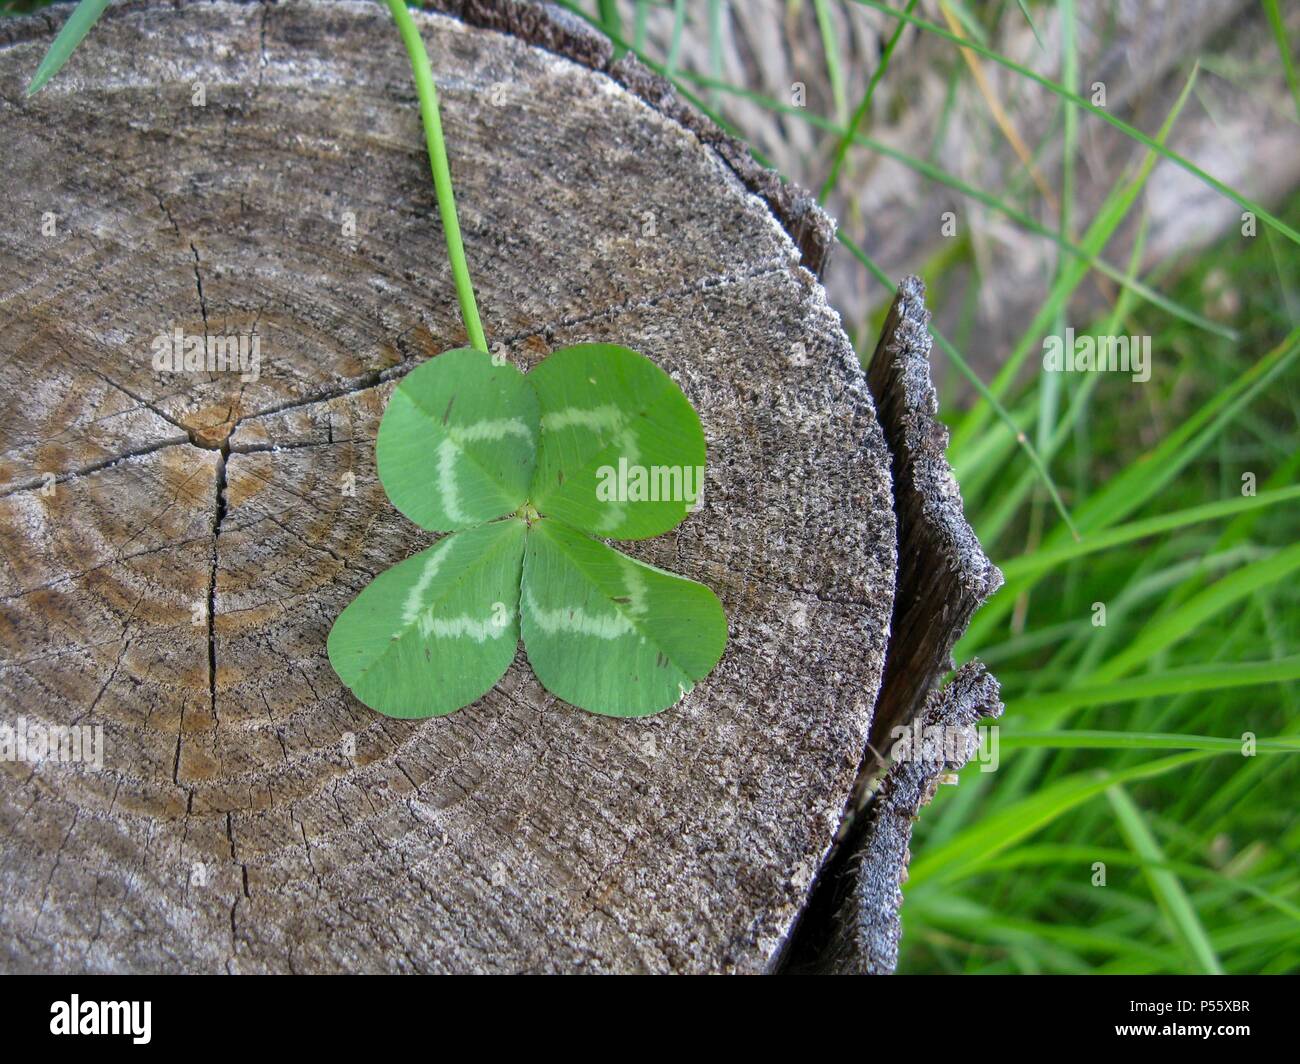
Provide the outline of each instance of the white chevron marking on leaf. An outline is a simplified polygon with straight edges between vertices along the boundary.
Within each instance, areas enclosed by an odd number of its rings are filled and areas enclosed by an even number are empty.
[[[536,600],[530,587],[524,590],[525,602],[529,611],[540,628],[548,634],[563,632],[593,636],[600,639],[611,640],[631,633],[634,629],[631,620],[621,613],[605,614],[589,614],[581,607],[544,609]]]
[[[418,578],[411,586],[405,599],[402,619],[404,626],[408,627],[420,621],[420,615],[427,607],[423,600],[451,548],[451,538],[442,541],[426,560]]]
[[[459,443],[498,440],[508,435],[512,435],[531,440],[534,434],[520,418],[486,419],[485,420],[461,425],[454,425],[448,428],[448,435]]]
[[[647,588],[641,567],[637,562],[620,554],[625,586],[628,593],[627,612],[636,616],[641,616],[646,613],[648,607],[646,601]]]
[[[469,516],[460,508],[459,493],[455,478],[455,468],[456,462],[461,453],[459,446],[452,438],[443,440],[437,447],[437,460],[438,486],[444,509],[451,520],[459,522],[468,520]]]
[[[620,457],[626,457],[629,466],[634,465],[639,461],[640,453],[635,434],[631,429],[621,430],[617,437],[617,441],[621,448]],[[608,508],[606,515],[596,527],[601,531],[607,531],[617,528],[624,520],[626,516],[626,505],[620,501],[607,504]]]
[[[594,431],[607,430],[612,431],[621,428],[626,421],[626,413],[611,403],[594,408],[568,407],[544,413],[541,420],[543,429],[554,431],[572,427],[582,427]]]
[[[482,643],[489,639],[498,639],[503,636],[515,615],[512,610],[504,613],[490,614],[486,620],[480,620],[467,615],[445,618],[435,617],[428,613],[418,619],[421,636],[440,638],[457,638],[468,636],[476,643]]]

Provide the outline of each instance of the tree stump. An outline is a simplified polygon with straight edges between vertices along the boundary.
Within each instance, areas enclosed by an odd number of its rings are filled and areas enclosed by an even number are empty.
[[[325,655],[332,620],[373,576],[432,541],[389,506],[374,471],[374,434],[393,383],[421,361],[465,343],[446,261],[407,60],[385,10],[375,3],[167,4],[115,3],[59,76],[31,101],[22,90],[70,7],[0,25],[0,101],[9,141],[0,161],[12,222],[0,232],[0,723],[102,728],[102,765],[47,756],[0,762],[0,966],[7,970],[178,971],[771,971],[782,961],[860,784],[894,606],[898,539],[886,442],[864,374],[817,279],[834,231],[807,196],[780,183],[643,69],[554,8],[508,0],[455,3],[418,19],[437,72],[465,242],[489,341],[524,369],[566,343],[609,340],[639,349],[675,376],[700,413],[710,448],[704,507],[670,535],[630,545],[628,553],[714,587],[729,614],[730,645],[718,669],[674,709],[643,721],[596,717],[554,700],[535,682],[523,653],[483,700],[447,718],[398,722],[370,712],[341,687]],[[157,357],[174,337],[245,341],[242,364],[184,369]],[[909,686],[928,691],[944,663],[935,662]]]

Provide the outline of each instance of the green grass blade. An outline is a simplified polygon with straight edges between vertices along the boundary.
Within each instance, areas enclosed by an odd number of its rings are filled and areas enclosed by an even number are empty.
[[[665,75],[670,81],[675,79],[676,69],[680,52],[682,36],[685,22],[685,0],[674,0],[674,20],[667,58],[664,69]]]
[[[1067,239],[1072,231],[1075,187],[1075,168],[1077,149],[1078,111],[1070,107],[1063,107],[1061,211],[1059,228],[1061,237]],[[1062,76],[1065,86],[1073,91],[1078,82],[1078,59],[1076,37],[1076,14],[1073,0],[1057,0],[1060,11],[1061,39],[1060,47]],[[1030,24],[1041,49],[1045,50],[1031,19]],[[1022,1],[1022,9],[1029,20],[1029,14]]]
[[[1015,381],[1030,353],[1041,344],[1045,333],[1065,311],[1070,298],[1086,276],[1086,265],[1076,262],[1061,272],[1040,309],[989,386],[990,393],[1001,398]],[[1147,152],[1132,180],[1118,179],[1083,237],[1082,246],[1091,254],[1100,255],[1144,188],[1157,160],[1153,152]],[[951,451],[959,456],[973,437],[982,431],[990,419],[988,405],[976,403],[953,431]],[[1158,136],[1161,143],[1167,137],[1183,108],[1195,83],[1199,68],[1194,68],[1161,127]]]
[[[879,63],[873,72],[863,95],[846,129],[840,133],[830,171],[821,189],[819,198],[822,203],[826,202],[834,191],[849,147],[853,142],[868,111],[877,86],[886,71],[906,24],[899,22],[884,49]],[[907,12],[912,12],[918,0],[908,0]]]
[[[1097,930],[1007,915],[997,907],[980,905],[964,898],[945,895],[940,897],[918,897],[909,899],[907,905],[908,921],[923,920],[926,926],[992,945],[1001,949],[1016,948],[1024,952],[1020,959],[1021,971],[1028,960],[1030,973],[1045,970],[1084,975],[1092,973],[1097,965],[1084,960],[1084,956],[1119,955],[1141,950],[1143,944],[1134,938],[1108,934]]]
[[[709,70],[712,77],[721,81],[723,64],[723,0],[708,0],[708,44]],[[711,104],[715,107],[719,106],[719,95],[715,92],[710,98]]]
[[[1226,551],[1248,540],[1256,525],[1266,511],[1250,509],[1241,513],[1231,521],[1218,538],[1212,551],[1208,552],[1210,556]],[[1272,473],[1262,486],[1262,494],[1267,494],[1281,485],[1292,484],[1300,473],[1300,450],[1298,450]],[[1200,572],[1193,575],[1171,595],[1166,604],[1169,608],[1173,608],[1202,585],[1204,573]]]
[[[839,43],[833,22],[828,0],[813,0],[815,14],[823,47],[828,81],[831,87],[834,112],[837,122],[843,123],[847,116],[847,100],[843,72],[840,62]]]
[[[637,0],[634,24],[634,39],[630,49],[639,55],[643,51],[645,42],[650,4],[650,0]]]
[[[1047,785],[1024,798],[1002,806],[964,829],[943,844],[920,850],[910,867],[907,889],[914,890],[931,881],[949,881],[974,874],[990,859],[1057,820],[1071,810],[1102,793],[1113,784],[1156,777],[1216,755],[1216,751],[1193,751],[1117,771],[1090,771],[1069,776]]]
[[[930,162],[856,131],[857,116],[847,129],[806,109],[786,104],[757,92],[690,71],[678,71],[678,85],[687,81],[712,91],[719,91],[745,99],[767,110],[796,118],[837,137],[842,144],[856,144],[899,163],[928,179],[943,185],[1004,215],[1034,234],[1049,240],[1093,269],[1173,316],[1203,330],[1228,339],[1238,339],[1237,331],[1202,315],[1160,293],[1102,258],[1099,254],[1063,237],[1061,233],[1040,223],[1029,214],[1004,200],[971,185]],[[823,203],[833,190],[834,183],[829,177],[820,197]],[[715,115],[709,116],[731,131]]]
[[[1120,520],[1153,498],[1208,446],[1267,385],[1289,366],[1300,350],[1300,328],[1296,328],[1281,343],[1210,400],[1155,447],[1110,480],[1103,489],[1078,508],[1079,526],[1092,534]],[[963,660],[969,648],[978,647],[1012,607],[1016,595],[1037,578],[1032,575],[1012,587],[1010,581],[977,614],[958,649],[958,660]],[[1064,535],[1051,535],[1044,549],[1051,549],[1063,541]]]
[[[1152,865],[1165,863],[1163,851],[1141,812],[1121,785],[1107,789],[1106,793],[1121,831],[1131,849],[1148,863],[1143,870],[1160,907],[1172,925],[1176,938],[1203,973],[1222,974],[1224,969],[1176,873]]]
[[[1129,851],[1103,847],[1055,844],[1042,844],[1020,847],[990,862],[986,870],[990,872],[1039,866],[1070,865],[1088,866],[1095,861],[1102,861],[1108,865],[1167,868],[1177,872],[1182,878],[1205,880],[1235,891],[1250,894],[1300,924],[1300,908],[1273,892],[1266,890],[1247,880],[1184,862],[1168,860],[1162,864],[1146,861]]]
[[[1261,0],[1274,35],[1283,64],[1286,80],[1291,92],[1297,113],[1297,118],[1300,119],[1300,86],[1286,33],[1286,29],[1277,0]]]
[[[1280,583],[1300,569],[1300,544],[1296,544],[1229,574],[1190,598],[1175,610],[1143,626],[1122,651],[1100,666],[1093,675],[1098,683],[1115,679],[1139,667],[1159,651],[1178,642],[1227,609],[1260,590]]]
[[[1017,0],[1017,3],[1026,21],[1029,25],[1040,50],[1046,51],[1046,46],[1030,13],[1027,5],[1026,0]]]
[[[1209,503],[1121,525],[1090,535],[1080,542],[1068,542],[1058,547],[1044,548],[999,564],[1007,583],[1041,575],[1063,563],[1156,535],[1292,501],[1300,501],[1300,484],[1291,487]]]
[[[618,6],[618,0],[598,0],[598,10],[601,24],[611,39],[622,35],[622,21]],[[615,44],[614,49],[614,58],[618,58],[626,51],[626,47]]]
[[[34,95],[60,70],[89,31],[102,15],[111,0],[81,0],[75,10],[65,23],[44,56],[26,91],[27,97]]]
[[[1007,732],[1004,728],[998,737],[1001,749],[1027,749],[1032,748],[1090,750],[1177,751],[1211,751],[1229,753],[1242,753],[1242,738],[1160,733],[1089,730],[1052,730],[1037,732]],[[1265,754],[1300,754],[1300,738],[1278,737],[1255,740],[1255,751]],[[1296,670],[1291,676],[1300,675]]]
[[[989,551],[998,541],[1033,486],[1031,471],[1025,471],[1012,488],[993,504],[990,512],[976,521],[976,533]],[[1045,444],[1039,448],[1044,461],[1050,462],[1089,409],[1090,400],[1100,381],[1100,374],[1092,374],[1074,389],[1064,417]],[[1103,328],[1104,335],[1115,335],[1132,305],[1132,289],[1126,289],[1121,292]],[[1147,225],[1144,213],[1131,253],[1128,274],[1131,278],[1136,273],[1146,246]],[[959,483],[966,483],[962,478],[963,469],[960,463],[953,466]],[[1063,194],[1063,203],[1069,203],[1070,196]],[[1062,265],[1058,262],[1058,276]]]
[[[1089,530],[1108,527],[1151,499],[1211,443],[1262,390],[1286,369],[1300,352],[1300,328],[1297,328],[1228,387],[1215,396],[1153,449],[1107,483],[1105,488],[1080,508],[1086,516],[1080,523]]]

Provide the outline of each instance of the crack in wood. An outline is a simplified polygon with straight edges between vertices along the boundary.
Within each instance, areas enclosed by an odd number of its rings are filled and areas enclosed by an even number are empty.
[[[135,458],[143,457],[168,448],[189,445],[188,439],[163,439],[81,467],[65,474],[56,475],[52,482],[56,484],[66,483],[108,469]],[[36,477],[14,484],[0,491],[0,500],[18,493],[37,490],[46,483],[44,477]]]
[[[209,676],[209,690],[212,714],[215,724],[220,721],[217,705],[217,673],[215,624],[216,616],[216,588],[219,560],[219,538],[226,513],[226,482],[227,454],[223,449],[218,459],[215,494],[216,494],[212,535],[211,566],[206,605]]]

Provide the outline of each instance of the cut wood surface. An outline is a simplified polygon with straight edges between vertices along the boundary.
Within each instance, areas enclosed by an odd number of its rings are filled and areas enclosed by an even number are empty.
[[[31,101],[22,90],[70,7],[0,25],[0,103],[7,220],[0,237],[0,722],[103,726],[103,764],[7,761],[0,765],[0,966],[7,970],[366,971],[765,971],[778,961],[831,845],[865,754],[893,608],[896,544],[888,454],[859,363],[816,279],[830,229],[800,201],[626,64],[610,75],[607,45],[532,5],[464,4],[469,23],[434,13],[417,17],[437,73],[466,246],[489,341],[525,369],[565,343],[611,340],[640,350],[674,375],[700,413],[710,448],[705,506],[672,534],[630,545],[628,553],[714,587],[728,612],[731,643],[718,669],[673,710],[639,722],[592,716],[551,698],[520,656],[492,693],[454,716],[417,723],[381,718],[352,699],[329,668],[324,643],[332,620],[371,578],[431,541],[388,505],[374,472],[374,435],[393,382],[422,361],[463,343],[407,61],[386,12],[377,4],[115,3],[59,76]],[[155,344],[179,331],[187,337],[257,336],[257,372],[155,369]],[[578,63],[534,42],[591,55]]]

